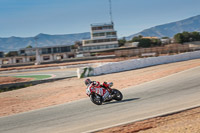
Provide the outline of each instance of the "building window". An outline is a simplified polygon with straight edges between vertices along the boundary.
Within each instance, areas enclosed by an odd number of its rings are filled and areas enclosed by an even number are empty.
[[[103,29],[113,29],[113,26],[104,26]]]
[[[107,26],[102,26],[92,27],[92,30],[100,30],[113,29],[113,25],[109,25]]]
[[[42,50],[42,54],[51,54],[52,53],[51,48],[43,48]]]
[[[61,47],[61,52],[70,52],[70,47],[68,46],[66,47]]]
[[[4,57],[4,53],[2,52],[0,52],[0,58],[3,58]]]
[[[46,48],[43,48],[42,50],[42,54],[47,54],[48,53]]]
[[[111,45],[107,46],[110,48],[113,48],[113,46]]]
[[[116,36],[116,32],[108,32],[107,31],[106,36]]]
[[[43,60],[50,60],[50,56],[45,56],[44,55]]]
[[[21,58],[16,58],[16,63],[22,63],[23,61],[23,59]]]
[[[20,54],[25,54],[25,50],[20,50]]]
[[[55,48],[53,48],[53,53],[60,53],[61,52],[61,48],[59,47]]]
[[[92,30],[102,30],[102,27],[92,27]]]
[[[36,61],[36,57],[31,57],[29,58],[30,62],[32,62]]]
[[[51,50],[51,48],[48,48],[47,50],[47,54],[48,52],[49,54],[52,53]]]
[[[100,37],[105,36],[105,33],[93,33],[93,37]]]
[[[105,39],[91,40],[85,41],[85,44],[96,43],[108,42],[117,41],[117,38],[112,38],[110,39]]]

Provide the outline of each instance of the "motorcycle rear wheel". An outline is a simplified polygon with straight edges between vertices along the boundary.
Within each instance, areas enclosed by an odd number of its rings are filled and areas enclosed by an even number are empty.
[[[93,103],[97,105],[101,105],[103,101],[103,100],[102,96],[100,96],[96,94],[92,94],[91,96],[90,94],[90,99]]]

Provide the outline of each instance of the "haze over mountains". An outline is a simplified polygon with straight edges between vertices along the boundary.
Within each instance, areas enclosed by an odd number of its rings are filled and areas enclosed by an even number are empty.
[[[200,15],[197,16],[191,17],[190,18],[175,22],[165,24],[156,26],[148,29],[146,29],[136,34],[131,35],[127,37],[125,37],[129,40],[133,37],[139,35],[148,36],[167,37],[165,36],[172,37],[177,33],[179,33],[185,31],[191,32],[194,31],[200,31]],[[53,35],[43,34],[41,33],[36,36],[38,39],[38,47],[46,46],[61,45],[72,45],[75,41],[79,41],[83,39],[89,39],[90,37],[90,33],[88,32],[84,32],[86,33],[69,34],[59,35]],[[21,48],[24,48],[30,45],[34,47],[35,47],[35,42],[34,37],[25,37],[27,38],[19,37],[0,38],[0,51],[6,51],[4,52],[18,50]]]

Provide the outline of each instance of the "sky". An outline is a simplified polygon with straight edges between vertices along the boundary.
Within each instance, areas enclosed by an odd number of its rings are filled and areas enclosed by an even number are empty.
[[[90,24],[97,23],[101,23],[110,22],[109,9],[109,4],[108,0],[0,0],[0,37],[9,37],[13,36],[22,37],[31,37],[35,36],[40,33],[55,35],[58,34],[70,34],[77,33],[90,32]],[[200,15],[200,0],[112,0],[112,8],[113,20],[119,37],[128,36],[139,32],[143,30],[154,26],[172,22],[188,18],[193,16]]]

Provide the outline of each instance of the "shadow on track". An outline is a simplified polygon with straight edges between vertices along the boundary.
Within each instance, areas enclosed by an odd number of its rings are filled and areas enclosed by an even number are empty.
[[[106,102],[102,105],[112,104],[119,103],[128,102],[140,99],[141,98],[131,98],[129,99],[124,99],[120,101],[114,101]]]

